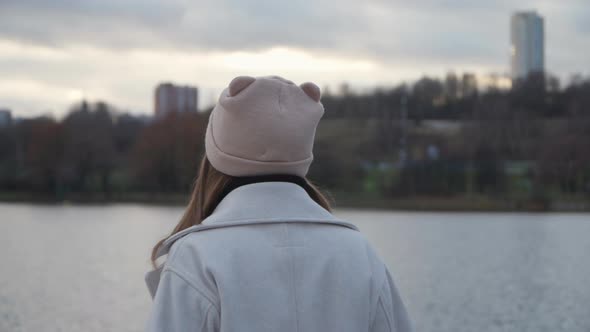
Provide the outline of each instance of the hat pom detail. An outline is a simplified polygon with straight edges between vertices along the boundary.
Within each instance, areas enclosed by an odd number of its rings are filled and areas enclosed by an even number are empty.
[[[319,87],[313,83],[309,82],[307,82],[302,84],[301,83],[300,87],[310,98],[316,102],[319,102],[321,97],[321,92]]]
[[[240,76],[235,78],[230,82],[229,87],[229,93],[230,97],[236,96],[239,93],[246,88],[256,80],[254,77],[246,76]]]

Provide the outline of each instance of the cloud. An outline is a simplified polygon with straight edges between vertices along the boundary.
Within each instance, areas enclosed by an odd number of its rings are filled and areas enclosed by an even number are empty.
[[[562,75],[587,69],[586,55],[590,52],[587,36],[590,18],[587,0],[522,0],[517,3],[507,0],[429,0],[413,1],[391,0],[317,0],[313,2],[298,0],[284,2],[273,0],[244,1],[240,0],[199,1],[181,0],[51,0],[0,0],[0,67],[3,82],[30,82],[49,87],[55,97],[38,97],[40,88],[30,98],[39,102],[16,103],[30,112],[63,107],[69,90],[84,91],[85,95],[106,99],[127,108],[150,112],[153,86],[162,80],[182,81],[200,86],[205,92],[201,94],[207,101],[236,74],[261,74],[278,73],[297,80],[317,80],[321,85],[346,81],[361,85],[390,84],[424,75],[442,75],[446,70],[485,72],[506,72],[508,68],[509,19],[512,11],[535,8],[545,17],[547,40],[547,69]],[[0,90],[0,105],[12,106],[17,95]]]
[[[383,0],[358,1],[342,0],[320,0],[312,2],[299,0],[285,2],[270,0],[247,1],[239,0],[201,1],[170,0],[166,1],[116,0],[89,1],[71,0],[6,0],[0,2],[0,36],[7,39],[22,40],[49,45],[81,44],[118,49],[134,48],[171,49],[186,49],[192,51],[212,51],[261,50],[279,46],[337,52],[382,59],[401,57],[433,58],[458,61],[475,59],[479,61],[496,62],[499,56],[506,56],[509,13],[517,9],[512,1],[430,0],[415,1]],[[523,0],[517,5],[521,8],[538,7],[565,10],[569,7],[582,7],[584,0],[573,0],[555,5],[553,0]],[[573,13],[582,19],[590,20],[590,15],[587,10]]]
[[[323,86],[327,84],[333,85],[342,81],[343,71],[365,83],[378,77],[384,69],[377,64],[366,60],[346,57],[334,57],[329,55],[288,48],[274,48],[263,51],[205,52],[167,51],[145,49],[123,50],[106,49],[84,46],[72,46],[63,48],[58,52],[48,47],[25,45],[14,42],[0,42],[0,50],[9,50],[0,54],[0,70],[3,74],[0,83],[0,106],[5,106],[6,101],[13,102],[15,97],[30,99],[25,103],[18,103],[19,112],[25,114],[37,114],[51,108],[59,115],[66,111],[74,96],[105,100],[135,112],[152,112],[153,89],[159,82],[170,80],[178,83],[196,85],[201,88],[202,107],[215,101],[213,95],[217,95],[236,74],[259,75],[279,74],[300,82],[312,80]],[[35,54],[44,54],[44,57],[34,57]],[[37,100],[39,105],[35,105],[30,100]],[[72,90],[81,92],[73,95]],[[11,88],[10,82],[16,82]]]

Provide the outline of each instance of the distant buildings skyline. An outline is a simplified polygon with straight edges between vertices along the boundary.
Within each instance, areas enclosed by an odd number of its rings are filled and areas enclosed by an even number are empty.
[[[172,83],[161,83],[155,88],[154,105],[154,114],[157,118],[173,112],[198,112],[198,88],[191,86],[186,86],[176,85]]]
[[[545,56],[544,19],[535,11],[521,11],[513,13],[510,23],[510,37],[511,41],[510,56],[511,76],[513,80],[526,78],[532,72],[544,72]]]

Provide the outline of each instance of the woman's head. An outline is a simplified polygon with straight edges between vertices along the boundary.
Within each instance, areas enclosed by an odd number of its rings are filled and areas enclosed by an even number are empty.
[[[216,106],[210,116],[205,141],[205,155],[200,165],[189,203],[182,218],[170,235],[200,223],[213,212],[221,195],[236,177],[276,174],[296,175],[304,178],[305,188],[312,199],[327,210],[331,210],[329,201],[305,176],[313,159],[312,150],[316,127],[324,111],[320,98],[320,90],[314,83],[307,83],[297,86],[292,82],[276,76],[254,78],[246,76],[241,76],[233,79],[228,88],[223,91]],[[155,260],[156,252],[165,239],[157,243],[152,252],[152,264],[156,265]]]

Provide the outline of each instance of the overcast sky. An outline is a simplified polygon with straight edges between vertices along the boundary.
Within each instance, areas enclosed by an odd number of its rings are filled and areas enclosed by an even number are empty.
[[[312,81],[321,86],[337,87],[340,82],[348,82],[357,87],[384,86],[417,79],[424,75],[443,76],[449,69],[457,72],[472,71],[480,74],[509,72],[509,19],[512,11],[535,9],[545,18],[546,42],[546,69],[564,79],[575,73],[590,74],[590,3],[586,0],[399,0],[375,0],[255,1],[233,0],[199,1],[177,0],[0,0],[0,108],[9,108],[18,116],[29,116],[47,113],[63,116],[71,104],[84,97],[90,100],[106,100],[121,109],[137,113],[151,113],[153,109],[153,89],[160,81],[168,81],[199,86],[201,107],[214,102],[221,89],[235,76],[245,74],[255,76],[277,74],[298,82]]]

